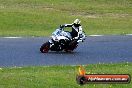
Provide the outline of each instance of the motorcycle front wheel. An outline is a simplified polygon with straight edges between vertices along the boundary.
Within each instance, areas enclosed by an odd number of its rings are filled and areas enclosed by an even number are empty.
[[[48,52],[50,48],[50,44],[51,43],[47,42],[43,44],[40,48],[41,53],[48,53]]]

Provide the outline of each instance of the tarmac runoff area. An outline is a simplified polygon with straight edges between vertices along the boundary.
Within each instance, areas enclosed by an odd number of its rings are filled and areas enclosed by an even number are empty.
[[[71,53],[61,52],[51,52],[43,54],[44,53],[40,53],[39,49],[41,45],[45,42],[49,40],[49,38],[47,37],[0,37],[0,67],[4,67],[25,66],[39,66],[62,65],[74,65],[87,64],[104,63],[108,63],[127,62],[132,62],[132,35],[130,34],[126,34],[128,35],[106,35],[108,36],[102,35],[93,35],[87,36],[86,40],[82,43],[81,42],[75,51]]]

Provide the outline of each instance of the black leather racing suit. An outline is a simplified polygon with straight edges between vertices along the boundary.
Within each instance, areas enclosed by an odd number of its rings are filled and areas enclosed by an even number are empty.
[[[67,27],[72,27],[72,31],[70,33],[72,37],[73,38],[78,36],[80,29],[79,31],[80,27],[82,29],[81,25],[80,24],[76,24],[72,23],[74,24],[65,24],[61,26],[62,28]],[[82,30],[81,29],[81,31],[82,31]]]

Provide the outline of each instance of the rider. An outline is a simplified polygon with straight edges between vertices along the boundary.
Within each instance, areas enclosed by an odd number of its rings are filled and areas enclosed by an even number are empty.
[[[72,31],[70,33],[72,37],[72,38],[79,37],[80,34],[82,34],[82,27],[80,23],[82,22],[78,19],[74,19],[76,20],[71,24],[68,24],[60,25],[60,28],[68,27],[72,27]]]

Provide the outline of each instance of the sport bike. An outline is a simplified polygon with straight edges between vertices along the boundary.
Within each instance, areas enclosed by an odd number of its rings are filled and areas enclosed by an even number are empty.
[[[50,40],[43,44],[40,48],[40,50],[42,53],[46,53],[50,50],[51,51],[60,51],[71,52],[75,49],[76,49],[79,43],[79,42],[83,42],[84,41],[86,36],[83,30],[81,33],[81,35],[80,33],[77,37],[73,38],[72,37],[70,33],[71,32],[66,31],[65,32],[63,28],[59,28],[57,29],[53,32]]]

